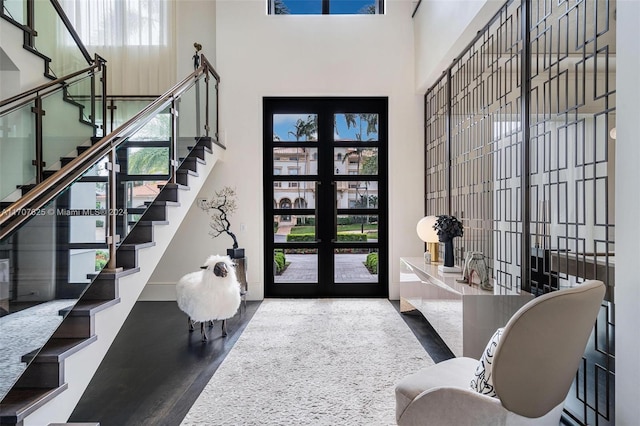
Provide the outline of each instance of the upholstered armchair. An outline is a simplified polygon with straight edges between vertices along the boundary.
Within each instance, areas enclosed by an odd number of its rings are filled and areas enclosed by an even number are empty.
[[[474,425],[558,425],[566,396],[575,376],[605,293],[605,285],[599,281],[588,281],[575,287],[549,293],[532,300],[516,312],[501,331],[494,335],[480,361],[463,357],[451,359],[419,371],[401,380],[396,387],[396,419],[399,426],[438,425]]]

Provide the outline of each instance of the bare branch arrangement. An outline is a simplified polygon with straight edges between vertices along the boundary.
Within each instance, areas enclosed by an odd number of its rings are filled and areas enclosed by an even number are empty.
[[[228,217],[237,210],[236,200],[236,193],[234,188],[229,187],[225,187],[220,190],[215,192],[215,196],[210,200],[201,203],[200,207],[210,215],[211,219],[210,225],[211,229],[208,233],[214,238],[224,233],[230,236],[233,240],[233,249],[238,249],[238,244],[236,236],[230,229],[231,225]]]

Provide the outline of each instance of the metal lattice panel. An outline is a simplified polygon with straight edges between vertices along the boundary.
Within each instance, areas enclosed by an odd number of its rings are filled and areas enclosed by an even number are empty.
[[[614,205],[615,140],[610,136],[615,123],[615,2],[606,0],[517,0],[506,4],[425,96],[426,214],[450,213],[461,219],[465,227],[465,236],[456,240],[456,263],[461,264],[466,250],[481,251],[487,258],[499,290],[526,289],[537,295],[592,279],[604,280],[608,290],[574,385],[566,402],[564,420],[570,423],[603,425],[614,424]]]
[[[447,155],[446,151],[447,145],[447,107],[448,103],[447,78],[441,78],[425,96],[425,142],[425,211],[427,215],[435,215],[444,214],[448,212],[447,193],[446,159]]]
[[[613,285],[614,225],[614,142],[609,133],[615,126],[615,32],[613,3],[606,0],[577,1],[537,0],[531,2],[529,59],[531,64],[530,73],[530,227],[532,250],[531,292],[539,294],[579,283],[587,279],[597,278],[609,285]],[[566,406],[577,423],[584,424],[613,424],[613,319],[610,311],[612,299],[609,292],[577,378],[575,390],[570,395]]]
[[[488,264],[494,266],[492,273],[498,286],[507,290],[519,288],[520,264],[519,260],[521,176],[520,163],[522,135],[520,128],[520,68],[522,45],[519,5],[513,3],[503,9],[477,40],[472,44],[451,69],[451,211],[465,225],[465,234],[457,246],[458,263],[462,263],[465,251],[481,251],[488,259]]]

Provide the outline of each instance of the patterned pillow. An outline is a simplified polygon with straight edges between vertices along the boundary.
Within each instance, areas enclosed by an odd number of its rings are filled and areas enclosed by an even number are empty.
[[[498,397],[493,386],[492,375],[492,369],[493,357],[501,336],[503,332],[504,328],[498,328],[489,341],[482,355],[474,376],[470,383],[470,388],[482,394],[494,397]]]

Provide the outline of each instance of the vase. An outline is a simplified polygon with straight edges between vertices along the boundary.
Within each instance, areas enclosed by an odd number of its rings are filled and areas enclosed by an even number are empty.
[[[454,265],[454,258],[453,239],[449,239],[441,242],[445,243],[444,244],[444,266],[449,267],[453,267]]]

